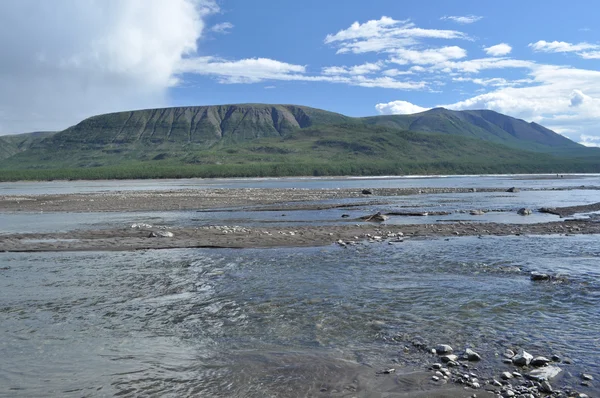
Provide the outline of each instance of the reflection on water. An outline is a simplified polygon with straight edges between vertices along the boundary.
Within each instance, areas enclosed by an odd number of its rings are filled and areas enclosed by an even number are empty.
[[[401,387],[387,385],[388,379],[375,377],[376,370],[395,364],[418,369],[433,358],[409,344],[416,338],[431,344],[446,342],[460,349],[471,344],[484,356],[480,370],[502,367],[493,355],[508,346],[521,346],[534,353],[547,356],[555,353],[576,360],[568,369],[576,378],[565,377],[564,383],[577,383],[576,376],[584,370],[600,378],[600,316],[600,247],[597,236],[541,237],[469,238],[408,241],[400,245],[364,245],[346,249],[336,247],[289,249],[215,250],[176,250],[112,253],[60,253],[22,254],[0,253],[0,290],[3,296],[0,305],[0,396],[136,396],[140,395],[249,397],[290,396],[353,394],[368,391],[382,392]],[[566,275],[567,282],[559,284],[530,282],[528,273],[533,270]]]

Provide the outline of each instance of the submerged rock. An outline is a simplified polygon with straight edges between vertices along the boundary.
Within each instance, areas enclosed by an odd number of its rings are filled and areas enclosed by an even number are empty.
[[[539,382],[550,380],[558,375],[562,370],[562,369],[556,366],[546,366],[541,368],[535,369],[524,376],[527,378]]]
[[[519,189],[515,187],[513,187],[509,188],[506,192],[512,193],[516,193],[520,192],[520,189]]]
[[[550,280],[550,276],[547,274],[536,272],[532,272],[530,275],[530,279],[533,281],[546,281]]]
[[[363,189],[362,192],[363,195],[371,195],[372,193],[373,192],[369,189]]]

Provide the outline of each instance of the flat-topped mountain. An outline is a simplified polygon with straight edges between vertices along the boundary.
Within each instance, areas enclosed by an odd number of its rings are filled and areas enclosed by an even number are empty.
[[[285,164],[286,173],[295,173],[290,169],[321,164],[395,164],[396,169],[402,165],[435,163],[440,170],[455,164],[469,164],[469,172],[473,172],[477,164],[486,164],[499,171],[505,163],[518,167],[527,164],[570,164],[566,157],[576,156],[585,164],[584,171],[589,171],[591,159],[596,160],[600,151],[582,146],[542,126],[487,110],[454,111],[438,108],[412,115],[392,115],[356,118],[309,107],[294,105],[237,104],[231,105],[161,108],[113,113],[91,117],[65,130],[54,133],[35,133],[0,137],[0,169],[45,169],[93,167],[117,167],[124,164],[167,165],[174,167],[178,165],[238,165]],[[370,165],[350,172],[358,174],[370,174]]]

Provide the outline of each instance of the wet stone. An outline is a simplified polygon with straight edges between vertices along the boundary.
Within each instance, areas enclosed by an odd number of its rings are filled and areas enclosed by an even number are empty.
[[[518,354],[513,357],[512,360],[513,364],[517,365],[518,366],[525,366],[529,365],[533,357],[532,355],[523,350],[520,350]]]
[[[481,356],[476,352],[472,350],[469,348],[468,347],[465,351],[465,355],[467,360],[472,361],[479,361],[481,360]]]
[[[449,362],[454,362],[458,360],[458,356],[453,354],[451,354],[447,355],[441,356],[441,361],[446,363]]]
[[[589,381],[594,380],[594,379],[592,375],[583,373],[581,376],[582,379],[585,380]]]
[[[533,358],[531,362],[531,365],[535,367],[541,367],[546,365],[551,362],[550,359],[547,358],[542,356],[538,356],[538,357]]]
[[[451,346],[444,344],[440,344],[435,347],[435,352],[439,355],[445,354],[449,354],[453,352],[453,350]]]

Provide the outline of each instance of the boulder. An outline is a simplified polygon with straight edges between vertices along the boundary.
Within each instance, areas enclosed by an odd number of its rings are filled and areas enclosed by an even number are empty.
[[[525,366],[529,365],[533,357],[532,355],[523,350],[520,350],[512,359],[513,364],[517,365],[518,366]]]
[[[369,189],[363,189],[362,192],[363,195],[371,195],[372,193],[373,192]]]
[[[517,193],[521,191],[519,189],[515,187],[513,187],[509,188],[506,192],[513,193]]]
[[[522,208],[517,211],[518,214],[524,216],[529,215],[533,214],[532,213],[531,209],[526,208]]]

